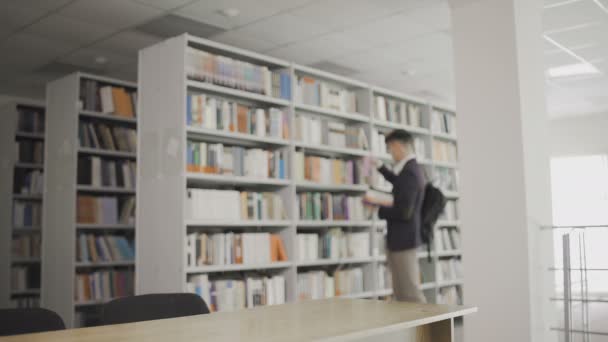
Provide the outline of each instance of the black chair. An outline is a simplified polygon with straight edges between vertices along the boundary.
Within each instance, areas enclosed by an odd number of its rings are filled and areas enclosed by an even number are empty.
[[[64,322],[58,314],[50,310],[41,308],[24,308],[22,309],[0,309],[0,336],[42,332],[60,330],[64,330],[65,328]]]
[[[209,310],[203,299],[197,295],[190,293],[173,293],[171,294],[151,294],[119,298],[105,304],[102,309],[101,321],[103,325],[127,323],[187,316],[203,314],[208,314]]]

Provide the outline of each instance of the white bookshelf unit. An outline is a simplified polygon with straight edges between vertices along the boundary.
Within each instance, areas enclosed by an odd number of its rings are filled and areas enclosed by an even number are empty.
[[[0,110],[3,120],[0,130],[0,155],[2,159],[0,166],[0,231],[2,244],[0,248],[0,307],[38,307],[40,290],[40,241],[42,237],[40,227],[40,217],[42,201],[42,174],[44,167],[42,160],[22,160],[28,157],[28,150],[33,155],[37,149],[41,158],[44,150],[44,123],[45,114],[44,103],[32,100],[7,103]],[[22,145],[19,149],[27,155],[21,156],[16,153],[16,144]],[[38,218],[34,218],[34,211],[38,212]]]
[[[436,179],[437,169],[456,169],[455,161],[446,166],[433,157],[433,140],[440,139],[456,143],[456,137],[433,130],[431,117],[434,107],[425,101],[340,76],[184,34],[141,50],[139,56],[139,105],[138,128],[139,132],[138,169],[137,224],[144,228],[136,235],[137,294],[186,291],[189,278],[197,274],[208,274],[223,279],[241,279],[249,274],[270,275],[280,274],[286,278],[286,302],[298,301],[298,275],[303,272],[324,270],[329,273],[360,266],[363,273],[363,290],[343,295],[350,298],[377,298],[392,295],[391,286],[380,286],[378,272],[386,263],[386,257],[380,247],[386,223],[377,219],[375,215],[355,220],[320,220],[300,219],[298,197],[300,193],[313,192],[353,195],[362,195],[371,187],[367,179],[359,184],[336,184],[297,179],[296,156],[299,152],[316,156],[357,161],[370,155],[390,161],[390,156],[380,151],[371,137],[373,132],[386,132],[398,128],[407,129],[424,144],[425,152],[417,157],[431,180],[441,186]],[[280,233],[289,261],[266,264],[215,265],[188,267],[186,260],[186,237],[190,232],[263,232]],[[212,129],[191,127],[187,125],[188,94],[202,94],[264,107],[280,107],[288,113],[289,139],[279,139]],[[189,140],[220,143],[236,146],[281,149],[287,153],[287,179],[269,179],[189,172],[186,149]],[[186,193],[188,188],[256,190],[276,192],[282,198],[288,217],[279,221],[255,221],[239,220],[196,222],[186,216]],[[191,48],[289,73],[291,80],[291,97],[284,99],[190,79],[187,72],[188,52]],[[366,256],[299,261],[298,233],[324,233],[334,226],[348,232],[368,233],[370,244]],[[295,137],[296,120],[299,116],[324,120],[361,128],[367,138],[368,146],[361,148],[347,147],[301,141]],[[346,108],[312,104],[297,95],[299,77],[311,82],[317,80],[356,95],[356,100],[347,103]],[[433,245],[430,262],[426,258],[426,253],[419,253],[421,264],[427,263],[427,279],[421,286],[429,302],[437,302],[443,286],[462,285],[462,280],[440,281],[437,264],[441,259],[460,258],[459,250],[439,252]],[[414,125],[381,120],[376,113],[376,95],[417,106],[420,115]],[[450,198],[457,199],[456,186],[442,189],[450,194]],[[446,218],[442,223],[458,227],[457,218]]]
[[[114,261],[88,260],[79,260],[82,253],[78,238],[83,234],[92,235],[96,238],[106,238],[110,236],[120,236],[134,241],[135,224],[133,220],[120,220],[121,207],[129,197],[135,196],[135,186],[127,187],[122,175],[122,186],[107,186],[106,174],[115,179],[120,171],[113,167],[136,159],[136,152],[121,152],[118,140],[124,141],[114,129],[135,130],[137,122],[135,117],[119,116],[118,112],[104,112],[96,107],[101,107],[100,87],[112,87],[123,90],[128,94],[137,91],[136,84],[84,73],[75,73],[47,84],[47,123],[45,183],[43,217],[43,232],[48,238],[43,242],[42,257],[44,261],[42,269],[42,281],[44,285],[41,294],[42,305],[59,313],[68,327],[78,327],[96,324],[101,304],[113,299],[108,293],[134,294],[134,288],[130,288],[124,274],[134,273],[135,260],[117,260],[115,249],[107,244]],[[112,150],[102,145],[102,133],[97,132],[99,145],[95,148],[82,146],[82,138],[88,124],[109,127],[116,150]],[[105,289],[101,294],[96,296],[77,281],[79,275],[85,274],[90,275],[96,272],[110,272],[111,276],[101,287]],[[93,215],[94,222],[79,222],[80,196],[87,196],[101,201],[101,197],[116,198],[114,204],[103,205],[103,209],[99,209],[100,203],[91,210],[82,210]],[[112,162],[113,171],[104,171],[103,163],[96,176],[96,171],[87,170],[81,163],[92,157],[98,157],[101,163]],[[101,179],[98,185],[81,184],[81,174],[87,174]],[[85,133],[92,140],[94,127]],[[87,293],[87,299],[78,298],[79,293]],[[117,216],[116,223],[105,219]],[[90,256],[92,245],[87,244]],[[118,100],[112,97],[115,107]],[[96,244],[95,249],[102,250],[100,246]],[[133,116],[137,109],[133,106]]]

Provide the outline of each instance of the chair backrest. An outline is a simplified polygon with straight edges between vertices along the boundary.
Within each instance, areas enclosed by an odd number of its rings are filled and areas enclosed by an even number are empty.
[[[58,314],[50,310],[41,308],[24,308],[22,309],[0,309],[0,336],[2,336],[41,332],[59,330],[64,330],[65,328],[64,322]]]
[[[196,315],[209,313],[209,309],[204,301],[200,296],[190,293],[171,293],[167,294],[150,294],[127,297],[116,299],[107,303],[103,307],[101,320],[104,325],[136,322],[152,320]]]

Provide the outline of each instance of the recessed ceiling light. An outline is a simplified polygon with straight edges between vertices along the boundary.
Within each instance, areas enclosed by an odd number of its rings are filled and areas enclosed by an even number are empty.
[[[554,78],[560,77],[579,76],[584,75],[597,74],[601,72],[593,65],[589,63],[578,63],[576,64],[572,64],[555,67],[548,69],[547,73],[549,77]]]
[[[98,56],[94,59],[95,63],[100,64],[106,64],[107,62],[107,58],[103,56]]]
[[[232,18],[237,16],[240,14],[240,10],[236,8],[228,8],[220,11],[221,14],[227,17]]]

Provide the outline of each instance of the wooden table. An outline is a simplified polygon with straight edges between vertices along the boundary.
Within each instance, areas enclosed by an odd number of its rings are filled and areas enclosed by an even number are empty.
[[[219,313],[161,320],[42,333],[12,336],[0,339],[7,342],[19,342],[126,341],[167,342],[198,341],[244,341],[248,342],[267,341],[386,341],[422,341],[445,342],[453,340],[453,318],[478,311],[473,307],[405,303],[355,299],[328,299],[243,310],[235,312]]]

